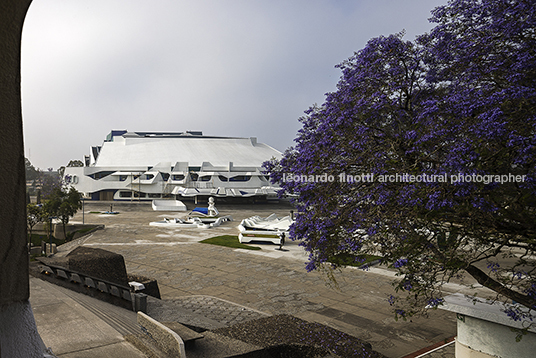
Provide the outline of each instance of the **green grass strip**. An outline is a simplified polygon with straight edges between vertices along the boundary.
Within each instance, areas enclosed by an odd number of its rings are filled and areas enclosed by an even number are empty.
[[[233,248],[237,248],[253,250],[261,250],[261,248],[259,247],[246,245],[239,242],[238,236],[228,235],[219,236],[199,241],[202,243],[223,246]]]

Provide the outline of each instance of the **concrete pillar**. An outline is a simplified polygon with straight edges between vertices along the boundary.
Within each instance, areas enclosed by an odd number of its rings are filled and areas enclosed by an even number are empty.
[[[505,304],[472,297],[467,297],[459,293],[445,296],[443,305],[438,308],[456,313],[457,321],[457,335],[455,349],[455,358],[483,358],[504,357],[527,358],[535,357],[536,337],[536,327],[532,326],[533,322],[526,318],[516,321],[512,319],[504,312],[506,308],[522,307],[525,312],[529,310],[517,304]],[[521,328],[529,328],[520,341],[516,341],[516,336]]]
[[[0,293],[0,306],[29,299],[28,256],[26,246],[25,179],[25,171],[22,124],[20,79],[20,45],[23,22],[27,10],[30,4],[30,0],[0,0],[0,154]]]
[[[26,245],[25,178],[21,101],[21,82],[20,67],[21,37],[24,18],[32,0],[0,0],[0,357],[43,357],[39,337],[29,302],[29,288],[28,255]]]

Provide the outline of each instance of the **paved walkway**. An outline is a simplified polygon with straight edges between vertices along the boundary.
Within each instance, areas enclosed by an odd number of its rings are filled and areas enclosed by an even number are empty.
[[[146,356],[124,340],[123,335],[139,331],[136,321],[136,313],[112,305],[39,279],[31,277],[30,282],[31,295],[30,300],[39,333],[46,347],[50,347],[55,355],[59,358],[88,358],[103,357],[126,358],[141,358]]]
[[[305,268],[306,255],[296,243],[287,243],[283,251],[277,250],[278,246],[261,243],[262,251],[239,250],[198,243],[202,239],[224,234],[237,235],[237,225],[241,219],[253,215],[267,216],[273,212],[286,216],[291,208],[274,204],[254,205],[217,206],[222,215],[231,215],[236,220],[211,229],[169,229],[150,226],[149,222],[161,220],[165,217],[180,217],[185,214],[153,212],[149,204],[114,204],[114,210],[119,211],[118,215],[104,215],[96,212],[109,210],[109,203],[86,203],[84,218],[85,223],[105,224],[106,228],[87,237],[79,243],[91,247],[96,247],[116,252],[124,256],[128,272],[157,279],[163,300],[193,304],[198,297],[198,304],[194,311],[208,317],[212,314],[221,315],[216,304],[202,301],[215,297],[268,314],[289,313],[300,318],[325,324],[370,342],[373,349],[391,357],[402,357],[457,334],[454,314],[439,310],[431,311],[428,319],[420,318],[409,321],[396,321],[387,300],[388,295],[392,292],[391,282],[393,275],[391,271],[375,268],[367,272],[358,269],[348,268],[336,273],[337,287],[330,282],[322,272],[306,273]],[[449,292],[464,292],[464,286],[453,284],[448,287]],[[82,222],[82,214],[78,213],[73,221]],[[229,323],[236,319],[230,314]]]

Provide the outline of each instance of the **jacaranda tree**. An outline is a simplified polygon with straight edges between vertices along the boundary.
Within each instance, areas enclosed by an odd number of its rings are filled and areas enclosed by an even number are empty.
[[[298,214],[290,237],[301,239],[309,254],[308,271],[326,266],[334,255],[346,253],[356,256],[374,253],[383,256],[382,263],[396,269],[400,275],[390,300],[398,316],[406,317],[442,303],[442,284],[467,273],[480,284],[496,292],[499,299],[521,304],[505,310],[513,319],[520,319],[536,308],[536,175],[536,6],[533,0],[451,0],[447,5],[434,9],[431,20],[436,25],[431,32],[406,42],[401,34],[371,39],[364,48],[338,66],[343,72],[336,91],[327,94],[323,105],[310,108],[300,120],[303,124],[294,147],[288,150],[280,161],[266,162],[265,168],[286,193],[294,194]]]

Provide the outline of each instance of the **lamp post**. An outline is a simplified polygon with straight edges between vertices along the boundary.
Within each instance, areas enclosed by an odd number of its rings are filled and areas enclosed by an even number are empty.
[[[50,216],[48,217],[49,225],[49,253],[52,254],[52,231],[52,217]]]
[[[82,200],[82,208],[83,222],[83,226],[85,223],[85,213],[84,206],[85,200],[85,196],[83,193]]]

